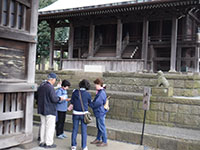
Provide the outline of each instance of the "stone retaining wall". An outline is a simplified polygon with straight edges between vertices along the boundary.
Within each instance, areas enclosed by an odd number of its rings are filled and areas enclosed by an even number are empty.
[[[143,103],[142,102],[143,97],[142,95],[144,86],[148,86],[152,87],[156,85],[157,81],[156,74],[128,73],[90,73],[67,71],[63,71],[59,72],[56,72],[61,79],[67,79],[73,84],[69,91],[69,96],[73,88],[77,88],[80,80],[84,78],[88,79],[91,83],[93,90],[90,91],[94,97],[95,93],[93,81],[98,77],[103,77],[105,82],[107,85],[107,94],[111,96],[110,105],[111,109],[107,115],[108,118],[130,121],[135,122],[142,122],[143,118],[144,112],[142,108]],[[200,129],[200,97],[190,97],[200,95],[200,75],[195,75],[167,74],[166,76],[170,83],[174,88],[174,95],[180,96],[178,97],[171,97],[157,96],[159,97],[152,96],[151,99],[150,109],[147,113],[147,118],[146,122],[150,124],[156,124],[175,127],[181,127],[195,129]],[[36,82],[39,83],[44,79],[46,79],[46,77],[49,72],[36,72]],[[191,96],[189,97],[180,97],[181,96]]]

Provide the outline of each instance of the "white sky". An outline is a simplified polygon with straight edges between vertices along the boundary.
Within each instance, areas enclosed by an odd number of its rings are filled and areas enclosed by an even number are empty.
[[[50,5],[44,8],[39,10],[39,12],[43,11],[47,11],[58,10],[65,9],[76,8],[81,7],[92,6],[106,4],[115,3],[124,2],[133,1],[134,3],[134,0],[59,0]]]

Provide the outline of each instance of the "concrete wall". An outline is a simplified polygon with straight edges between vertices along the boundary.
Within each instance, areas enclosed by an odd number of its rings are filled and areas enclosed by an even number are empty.
[[[111,95],[110,106],[110,110],[107,115],[108,118],[130,121],[135,122],[142,122],[143,118],[144,112],[142,108],[143,102],[142,104],[143,94],[142,96],[144,86],[148,86],[152,87],[156,85],[157,81],[157,77],[156,74],[130,73],[95,73],[73,72],[62,71],[60,72],[56,72],[61,79],[65,79],[69,80],[73,84],[69,91],[69,96],[74,88],[78,88],[78,84],[81,79],[86,78],[91,82],[92,88],[91,92],[94,99],[95,91],[93,81],[98,77],[103,77],[105,82],[107,85],[107,95]],[[169,81],[171,86],[174,87],[174,94],[176,97],[155,96],[151,96],[151,100],[150,109],[147,113],[147,118],[146,122],[150,124],[156,124],[175,127],[181,127],[195,129],[200,129],[200,97],[196,97],[200,94],[200,76],[191,74],[192,75],[183,74],[167,74],[166,76]],[[36,72],[36,80],[39,84],[43,78],[44,80],[49,72]]]

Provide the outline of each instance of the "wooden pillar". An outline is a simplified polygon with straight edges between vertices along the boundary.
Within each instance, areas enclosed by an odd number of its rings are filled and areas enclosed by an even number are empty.
[[[95,24],[94,26],[93,22],[90,23],[89,37],[89,50],[88,54],[89,52],[89,57],[94,57],[94,45],[95,31]]]
[[[28,58],[27,77],[27,82],[30,83],[35,83],[35,76],[36,52],[36,40],[35,43],[30,43],[29,46]],[[25,116],[25,132],[28,133],[32,134],[33,122],[33,111],[34,93],[32,92],[28,92],[30,93],[27,93],[26,105]],[[32,0],[31,3],[32,8],[31,8],[30,24],[30,28],[29,30],[31,35],[35,36],[35,41],[37,38],[37,31],[38,11],[39,1]],[[34,88],[33,86],[32,88]]]
[[[175,17],[173,17],[172,20],[172,30],[171,45],[171,52],[170,67],[170,71],[168,72],[176,72],[176,57],[177,41],[178,25],[178,19]]]
[[[117,58],[121,58],[122,44],[122,39],[123,25],[120,18],[119,20],[118,18],[117,23],[117,33],[116,48],[116,56]]]
[[[145,18],[144,17],[143,24],[143,30],[142,45],[142,58],[144,61],[144,66],[143,70],[145,70],[146,72],[147,68],[147,62],[148,48],[148,39],[149,25],[149,21]]]
[[[199,45],[198,45],[195,50],[195,72],[199,72],[199,61],[200,49]]]
[[[61,46],[60,53],[60,61],[59,70],[62,70],[62,65],[63,53],[63,46]]]
[[[7,26],[10,27],[11,27],[11,6],[10,8],[11,4],[11,0],[8,0],[7,3],[8,7],[7,12]]]
[[[179,47],[177,48],[178,52],[177,50],[178,55],[177,62],[177,71],[181,72],[181,59],[182,51],[182,47]]]
[[[150,48],[150,57],[151,63],[150,68],[150,72],[154,72],[154,57],[155,55],[154,50],[155,52],[153,45],[151,45]]]
[[[53,70],[54,69],[53,65],[54,51],[54,47],[55,33],[55,27],[53,23],[51,23],[50,26],[51,30],[50,45],[49,61],[49,70]]]
[[[0,7],[1,5],[0,10],[0,26],[2,26],[3,22],[3,0],[0,0]]]
[[[68,59],[74,58],[73,57],[73,51],[74,37],[74,27],[72,23],[70,23],[70,32],[69,39],[68,52]]]

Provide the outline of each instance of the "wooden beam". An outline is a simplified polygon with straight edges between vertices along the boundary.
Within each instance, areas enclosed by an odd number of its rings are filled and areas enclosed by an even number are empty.
[[[116,56],[117,58],[121,58],[122,44],[122,39],[123,25],[121,19],[118,19],[117,22],[117,32],[116,47]]]
[[[28,34],[28,32],[23,32],[19,30],[13,29],[6,27],[0,26],[0,38],[3,38],[13,40],[19,41],[23,42],[36,43],[36,41],[37,37],[32,35]]]
[[[20,3],[21,3],[21,4],[26,6],[26,7],[30,8],[31,5],[29,1],[25,0],[15,0]]]
[[[95,31],[95,24],[94,26],[93,22],[90,23],[89,36],[89,57],[93,57],[94,55],[94,45]]]
[[[8,84],[6,83],[0,83],[0,93],[4,93],[19,92],[33,92],[37,90],[37,84],[23,83],[14,83],[16,84],[12,83],[14,84],[10,83]]]
[[[73,58],[73,51],[74,37],[74,27],[72,23],[70,23],[70,32],[69,39],[69,43],[68,47],[69,45],[68,50],[68,56],[69,60],[71,58]]]
[[[14,111],[16,112],[12,112],[0,113],[0,119],[1,121],[10,120],[16,119],[23,118],[24,114],[23,111]]]
[[[178,53],[177,60],[177,71],[179,71],[180,73],[181,69],[181,59],[182,51],[182,47],[178,47],[177,51],[178,49],[177,53],[178,51],[177,55]]]
[[[174,16],[172,19],[172,29],[171,44],[171,52],[170,67],[170,72],[176,72],[176,56],[177,42],[178,26],[178,19]]]
[[[22,133],[18,133],[20,134],[17,134],[13,135],[15,134],[2,136],[0,138],[0,143],[4,143],[2,144],[0,144],[0,149],[5,149],[3,148],[11,147],[16,145],[23,144],[29,142],[31,142],[33,138],[33,133],[29,133],[29,134],[27,133],[22,134],[24,133]]]
[[[148,39],[149,25],[149,21],[145,18],[144,17],[143,24],[143,30],[142,45],[142,58],[144,61],[144,70],[147,70],[147,62],[148,48]]]

